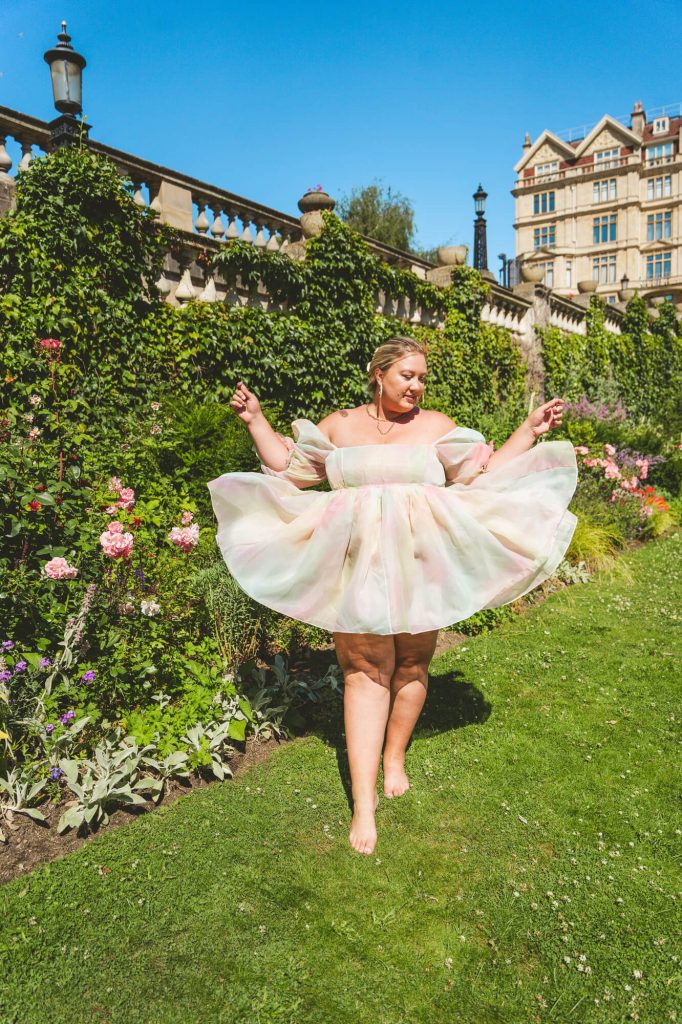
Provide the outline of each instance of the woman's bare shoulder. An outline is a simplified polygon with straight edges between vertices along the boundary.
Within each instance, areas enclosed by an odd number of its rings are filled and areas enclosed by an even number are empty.
[[[334,433],[343,424],[348,423],[350,419],[354,417],[356,413],[363,408],[362,406],[357,408],[348,408],[335,411],[322,419],[317,425],[318,429],[334,444]]]
[[[445,432],[455,428],[458,424],[447,415],[435,410],[421,410],[422,415],[428,415],[430,423],[433,423],[435,427]]]

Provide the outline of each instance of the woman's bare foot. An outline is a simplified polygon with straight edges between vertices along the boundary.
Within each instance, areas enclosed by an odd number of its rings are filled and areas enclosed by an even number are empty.
[[[368,855],[373,852],[376,844],[377,834],[375,823],[375,814],[379,801],[379,796],[375,793],[374,803],[373,807],[361,802],[354,802],[354,810],[349,838],[351,846],[359,852]]]
[[[383,762],[384,790],[385,796],[389,798],[403,794],[411,787],[407,776],[404,770],[404,759],[388,758],[384,757]]]

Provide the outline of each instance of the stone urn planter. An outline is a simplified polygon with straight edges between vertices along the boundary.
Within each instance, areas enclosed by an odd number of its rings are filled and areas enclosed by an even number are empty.
[[[578,292],[582,294],[587,294],[596,292],[597,286],[597,282],[593,279],[585,279],[577,282]]]
[[[327,193],[319,190],[315,190],[302,195],[297,204],[302,214],[300,220],[303,233],[306,239],[320,234],[324,226],[322,215],[322,210],[332,210],[337,202]]]
[[[521,265],[521,276],[524,282],[529,283],[541,283],[544,276],[544,269],[541,267],[534,264],[524,264]]]
[[[306,193],[299,199],[297,205],[302,214],[326,209],[331,210],[335,207],[336,201],[327,192],[316,190]]]
[[[464,265],[466,261],[468,250],[466,245],[451,246],[442,246],[437,249],[436,257],[438,266],[442,267],[449,266],[457,266]]]
[[[618,291],[619,300],[624,303],[628,303],[635,293],[635,289],[622,289]]]

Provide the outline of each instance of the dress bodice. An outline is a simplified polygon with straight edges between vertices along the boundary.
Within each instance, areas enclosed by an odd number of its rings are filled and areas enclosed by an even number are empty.
[[[445,473],[433,443],[417,444],[393,444],[371,444],[336,448],[330,452],[326,460],[326,475],[332,489],[390,484],[429,484],[437,486],[445,486]]]

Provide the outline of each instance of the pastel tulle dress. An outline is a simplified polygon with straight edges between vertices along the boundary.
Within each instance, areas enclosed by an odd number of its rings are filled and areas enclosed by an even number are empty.
[[[432,443],[383,443],[336,447],[310,420],[293,420],[293,438],[283,438],[290,452],[286,469],[227,473],[207,483],[218,525],[216,541],[238,586],[258,602],[284,614],[331,631],[376,634],[419,633],[455,624],[480,610],[507,604],[540,584],[554,572],[569,544],[578,520],[567,508],[577,484],[577,461],[570,441],[544,440],[500,466],[484,471],[494,447],[477,430],[457,426]],[[331,491],[305,490],[328,479]]]

